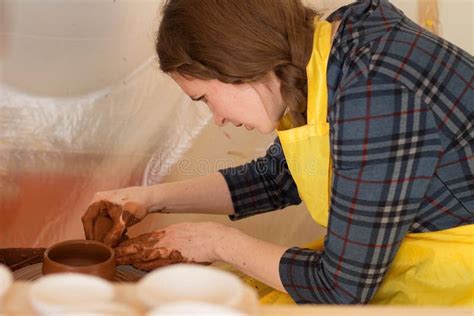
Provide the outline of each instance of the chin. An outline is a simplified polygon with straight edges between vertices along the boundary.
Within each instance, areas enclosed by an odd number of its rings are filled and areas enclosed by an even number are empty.
[[[269,134],[275,131],[275,127],[273,126],[267,126],[263,127],[257,127],[257,130],[262,134]]]

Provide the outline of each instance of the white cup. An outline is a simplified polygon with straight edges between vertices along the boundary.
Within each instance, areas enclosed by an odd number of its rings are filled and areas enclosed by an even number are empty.
[[[0,314],[2,311],[3,301],[3,297],[5,296],[13,282],[13,276],[10,270],[5,266],[0,264]]]
[[[105,303],[101,303],[90,305],[91,304],[86,304],[78,306],[71,306],[63,309],[60,315],[75,316],[139,316],[140,314],[135,310],[131,307],[123,304],[112,302]]]
[[[114,288],[110,283],[98,277],[94,276],[76,273],[58,273],[45,276],[34,282],[29,291],[29,300],[33,308],[41,315],[49,315],[62,313],[87,306],[91,306],[99,304],[110,303],[114,297]]]
[[[163,305],[154,309],[147,314],[147,316],[167,316],[172,315],[181,316],[208,316],[212,315],[227,316],[244,316],[247,315],[235,309],[225,306],[199,302],[186,302],[182,302],[167,304]]]
[[[230,273],[211,267],[192,264],[179,264],[157,269],[138,282],[137,291],[137,295],[140,301],[148,307],[153,308],[161,305],[185,301],[189,301],[220,305],[229,307],[238,308],[242,302],[245,294],[245,287],[242,281],[236,276]]]

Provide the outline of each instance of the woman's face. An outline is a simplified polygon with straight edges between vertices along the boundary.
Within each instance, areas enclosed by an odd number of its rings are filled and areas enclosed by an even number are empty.
[[[215,79],[207,80],[185,77],[175,72],[170,75],[180,87],[189,97],[195,101],[202,101],[206,103],[213,115],[215,123],[220,126],[230,123],[238,127],[243,126],[249,130],[256,129],[265,134],[273,131],[277,123],[283,114],[284,110],[280,90],[280,82],[273,73],[269,73],[266,77],[258,82],[239,84],[226,84]]]

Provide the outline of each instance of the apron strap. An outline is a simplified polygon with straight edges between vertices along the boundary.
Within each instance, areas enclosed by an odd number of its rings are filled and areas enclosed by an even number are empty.
[[[329,58],[331,47],[331,39],[332,30],[331,23],[324,21],[320,21],[316,19],[315,22],[315,31],[313,41],[313,53],[306,69],[308,81],[308,87],[316,87],[313,89],[308,89],[308,97],[307,116],[308,124],[318,126],[318,131],[323,135],[327,134],[329,130],[329,124],[327,121],[327,106],[317,106],[317,104],[323,105],[328,105],[328,100],[327,93],[317,93],[317,91],[327,91],[327,82],[326,78],[327,72],[327,63]]]

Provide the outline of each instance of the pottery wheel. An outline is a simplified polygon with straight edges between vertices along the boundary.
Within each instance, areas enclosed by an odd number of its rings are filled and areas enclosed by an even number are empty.
[[[136,282],[147,273],[137,269],[132,266],[128,265],[121,265],[116,268],[116,273],[114,281],[119,282]],[[38,263],[20,269],[13,272],[14,278],[17,281],[34,281],[42,276],[42,263]]]

